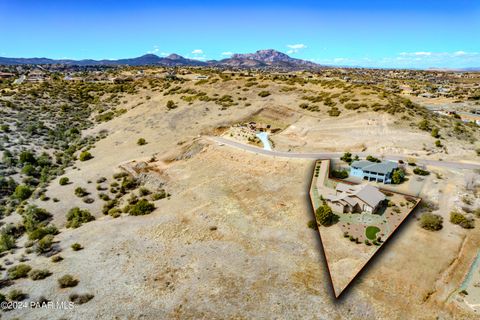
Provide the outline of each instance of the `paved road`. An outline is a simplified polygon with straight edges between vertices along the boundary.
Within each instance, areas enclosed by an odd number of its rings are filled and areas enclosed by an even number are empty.
[[[220,137],[209,136],[208,139],[218,143],[223,144],[250,152],[271,156],[301,159],[323,159],[321,158],[330,159],[338,159],[344,154],[339,152],[309,153],[301,153],[267,150]],[[437,166],[458,169],[480,169],[480,163],[472,163],[456,162],[422,159],[415,158],[417,164],[426,165]],[[387,160],[405,160],[410,157],[391,155],[374,155],[372,156],[380,157]],[[370,155],[366,153],[355,153],[362,157]]]

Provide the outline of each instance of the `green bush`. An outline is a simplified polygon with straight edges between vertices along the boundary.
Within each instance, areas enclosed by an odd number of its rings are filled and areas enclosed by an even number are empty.
[[[30,272],[31,268],[29,265],[23,264],[19,264],[15,266],[8,269],[8,278],[12,280],[23,278],[27,277],[29,272]]]
[[[351,164],[353,162],[352,155],[350,152],[345,152],[343,156],[339,159],[349,164]]]
[[[270,92],[268,91],[262,91],[258,93],[258,96],[262,97],[266,97],[270,95]]]
[[[8,299],[11,301],[21,301],[27,298],[27,295],[20,290],[18,289],[14,289],[10,291],[8,295]]]
[[[78,243],[73,243],[71,246],[72,250],[75,251],[79,251],[83,249],[82,245]]]
[[[93,299],[94,295],[90,294],[74,294],[76,293],[69,295],[69,300],[75,304],[76,305],[78,305],[86,303],[92,299]]]
[[[443,219],[440,215],[429,213],[424,213],[420,218],[420,226],[426,230],[435,231],[442,229],[443,225]]]
[[[315,220],[309,220],[307,224],[308,228],[315,230],[317,230],[317,222],[316,224]]]
[[[392,183],[395,184],[401,184],[405,179],[405,172],[403,169],[399,168],[398,168],[394,170],[392,174]]]
[[[332,170],[332,177],[339,179],[344,179],[348,178],[349,174],[347,170]]]
[[[29,240],[36,240],[40,239],[49,234],[51,235],[55,235],[58,234],[58,230],[54,225],[50,225],[45,227],[41,226],[34,230],[28,233],[28,236]]]
[[[1,233],[0,234],[0,253],[7,251],[13,248],[15,248],[15,238],[7,233],[5,229],[2,229]]]
[[[452,211],[450,214],[450,222],[457,225],[461,226],[461,227],[466,229],[470,229],[474,228],[474,221],[469,219],[464,215],[459,212],[455,211]]]
[[[42,254],[50,251],[52,247],[54,238],[54,236],[50,234],[48,234],[38,241],[36,247],[36,251],[38,254]]]
[[[63,185],[67,185],[69,182],[69,178],[67,177],[61,177],[59,180],[59,184],[63,186]]]
[[[381,160],[373,156],[369,155],[366,158],[366,160],[371,162],[380,163],[381,161]]]
[[[430,174],[430,172],[426,170],[422,169],[418,167],[417,167],[413,169],[413,173],[417,175],[426,176]]]
[[[25,210],[22,215],[23,215],[23,224],[27,232],[32,232],[41,227],[45,227],[48,221],[52,216],[49,212],[42,208],[40,208],[34,205],[29,205]]]
[[[72,276],[67,274],[58,279],[58,281],[60,288],[74,287],[80,282]]]
[[[66,216],[67,220],[66,228],[76,228],[80,227],[83,223],[86,223],[96,219],[90,214],[91,213],[87,210],[82,210],[77,207],[73,207],[75,208],[70,209]]]
[[[13,192],[13,197],[21,201],[28,199],[32,194],[33,192],[28,186],[24,185],[18,185],[15,189],[14,194]]]
[[[132,205],[129,211],[129,214],[134,216],[141,215],[145,215],[150,213],[155,209],[155,205],[154,204],[149,202],[145,199],[143,199],[139,201],[134,205]]]
[[[86,161],[92,159],[93,157],[90,152],[86,151],[84,151],[80,153],[79,158],[80,161]]]
[[[35,270],[31,270],[28,275],[29,275],[30,279],[34,280],[35,281],[44,279],[48,277],[52,274],[49,270],[43,269],[33,269]]]
[[[177,106],[172,100],[168,100],[166,106],[168,110],[169,108],[169,110],[177,108]]]
[[[78,197],[83,197],[89,194],[86,189],[81,187],[77,187],[74,191],[74,194]]]
[[[34,153],[33,153],[30,151],[22,151],[19,155],[19,162],[22,164],[36,164],[36,159]]]
[[[137,141],[137,145],[143,146],[143,145],[147,144],[146,140],[143,138],[139,138]]]
[[[63,260],[63,257],[59,255],[56,255],[52,257],[51,260],[54,264],[55,263],[59,262]]]
[[[317,219],[317,222],[323,226],[327,226],[332,225],[335,221],[335,216],[332,210],[327,204],[324,204],[318,208],[315,212],[315,215]]]

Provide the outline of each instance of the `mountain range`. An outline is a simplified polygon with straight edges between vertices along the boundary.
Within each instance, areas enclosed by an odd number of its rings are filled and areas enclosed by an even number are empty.
[[[123,65],[134,66],[209,66],[249,68],[273,68],[296,69],[312,69],[322,67],[319,65],[309,61],[293,58],[281,52],[271,49],[259,50],[254,53],[240,54],[234,54],[229,58],[218,60],[202,61],[194,59],[189,59],[176,54],[171,54],[165,57],[160,57],[154,54],[146,54],[142,56],[134,58],[114,60],[97,60],[87,59],[83,60],[61,59],[58,60],[46,58],[12,58],[0,57],[0,65],[24,65],[47,64],[55,64],[85,66],[119,66]]]

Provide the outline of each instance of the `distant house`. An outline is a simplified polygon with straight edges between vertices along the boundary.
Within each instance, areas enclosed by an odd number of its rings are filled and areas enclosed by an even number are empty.
[[[325,199],[334,212],[347,213],[361,213],[359,212],[375,213],[386,198],[384,194],[375,187],[370,185],[349,185],[342,183],[338,183],[335,190],[335,194],[327,195]]]
[[[15,74],[6,72],[0,72],[0,79],[6,79],[11,78],[15,76]]]
[[[379,182],[387,184],[391,183],[392,174],[394,170],[398,168],[398,164],[393,161],[383,161],[379,163],[365,160],[361,160],[352,162],[350,169],[350,176],[359,177],[365,180]]]

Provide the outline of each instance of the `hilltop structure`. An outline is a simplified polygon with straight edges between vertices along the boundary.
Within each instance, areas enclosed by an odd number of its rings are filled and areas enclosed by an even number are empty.
[[[325,199],[332,209],[333,211],[343,213],[359,213],[363,212],[370,213],[375,213],[378,209],[383,201],[385,200],[386,196],[375,187],[370,185],[350,185],[342,183],[338,183],[335,189],[335,194],[327,195]]]
[[[391,183],[392,175],[394,170],[398,168],[398,164],[393,161],[383,161],[379,163],[365,160],[361,160],[352,162],[350,170],[350,175],[355,177],[359,177],[365,180],[379,182],[387,184]]]

